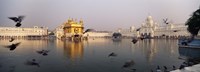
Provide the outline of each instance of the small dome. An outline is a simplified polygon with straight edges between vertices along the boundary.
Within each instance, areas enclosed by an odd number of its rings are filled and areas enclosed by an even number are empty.
[[[152,16],[148,16],[147,19],[148,20],[152,20]]]

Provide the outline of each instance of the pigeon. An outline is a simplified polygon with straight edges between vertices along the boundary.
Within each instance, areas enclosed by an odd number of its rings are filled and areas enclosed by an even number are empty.
[[[134,65],[134,61],[132,60],[129,61],[124,63],[126,64],[123,65],[123,68],[127,68],[133,66]]]
[[[42,51],[36,51],[38,54],[42,54],[44,50],[40,50]]]
[[[177,32],[177,30],[172,31],[175,32]]]
[[[169,24],[168,19],[168,18],[164,19],[163,20],[165,24]]]
[[[157,72],[162,72],[159,66],[157,66],[156,71]]]
[[[28,65],[40,67],[39,62],[36,62],[36,59],[32,59],[32,61],[28,61],[24,64]]]
[[[42,55],[45,56],[49,54],[46,54],[50,51],[48,50],[42,50],[40,51],[36,51],[37,53]]]
[[[136,69],[130,69],[134,72],[136,72]]]
[[[18,45],[22,42],[20,42],[6,46],[5,47],[10,49],[10,51],[11,51],[15,50],[17,46],[20,46]]]
[[[21,23],[25,16],[19,16],[17,17],[7,17],[10,19],[14,21],[15,23],[16,21],[16,25],[14,26],[19,27],[21,26]]]
[[[152,72],[153,72],[152,68],[151,71]]]
[[[12,38],[8,41],[11,42],[15,40],[16,39]]]
[[[49,55],[46,53],[41,54],[44,56]]]
[[[141,28],[137,28],[139,29],[136,29],[136,31],[140,31]]]
[[[168,67],[164,66],[163,65],[164,69],[168,69],[166,68]]]
[[[133,38],[132,41],[134,44],[137,43],[138,40],[135,38]]]
[[[185,68],[185,67],[182,63],[179,68],[180,70]]]
[[[117,56],[118,55],[113,52],[109,54],[108,57],[114,56],[113,57]]]
[[[171,69],[176,70],[176,68],[173,64],[173,68]]]
[[[164,67],[164,72],[169,72],[166,66],[162,66]]]
[[[85,32],[82,33],[84,34],[88,32],[93,31],[95,30],[91,29],[87,29],[86,31],[85,29]]]
[[[183,62],[183,64],[186,68],[187,67],[189,66],[187,62]]]

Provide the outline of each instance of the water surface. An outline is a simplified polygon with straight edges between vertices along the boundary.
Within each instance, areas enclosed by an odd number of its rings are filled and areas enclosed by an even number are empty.
[[[89,39],[88,41],[76,42],[65,41],[57,40],[16,40],[13,42],[21,42],[21,43],[14,51],[10,51],[9,49],[3,47],[3,46],[11,44],[8,40],[0,40],[0,72],[129,72],[132,70],[130,69],[135,69],[139,72],[149,72],[152,70],[150,69],[155,70],[158,65],[163,69],[163,66],[167,66],[170,69],[172,69],[172,65],[176,66],[178,68],[180,65],[184,60],[179,59],[179,51],[177,43],[179,41],[175,40],[158,39],[146,40],[139,41],[135,44],[133,44],[130,39],[123,39],[120,41],[113,41],[110,39],[98,38],[100,39]],[[30,66],[23,64],[28,60],[33,60],[31,59],[35,59],[40,63],[40,67],[34,66]],[[133,60],[135,63],[132,67],[128,68],[122,68],[125,62],[131,60]],[[50,50],[50,51],[47,56],[43,56],[35,52],[38,50],[42,50],[43,49]],[[117,53],[117,57],[108,57],[108,55],[112,52]]]

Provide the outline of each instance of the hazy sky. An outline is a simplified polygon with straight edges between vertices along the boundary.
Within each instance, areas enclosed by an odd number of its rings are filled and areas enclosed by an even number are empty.
[[[168,18],[174,22],[175,23],[185,23],[185,21],[189,18],[192,13],[200,7],[200,0],[0,0],[0,26],[14,26],[15,23],[7,18],[8,17],[12,16],[25,15],[26,17],[22,23],[23,23],[22,27],[43,26],[49,27],[49,29],[53,30],[64,22],[70,17],[79,19],[81,18],[85,21],[84,22],[85,29],[90,28],[96,29],[99,30],[111,30],[109,31],[115,30],[118,28],[129,28],[130,26],[134,26],[139,27],[141,24],[146,18],[149,15],[153,16],[154,19],[158,24],[163,25],[162,19],[164,18]]]

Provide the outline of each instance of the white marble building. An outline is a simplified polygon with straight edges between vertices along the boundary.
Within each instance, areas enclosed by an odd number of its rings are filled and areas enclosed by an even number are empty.
[[[60,37],[64,37],[64,30],[63,29],[65,24],[64,23],[62,24],[55,29],[54,32],[55,36],[60,39],[62,38]]]
[[[154,22],[151,16],[148,16],[146,20],[145,19],[145,23],[142,23],[142,25],[139,31],[139,35],[148,35],[152,37],[156,34],[155,33],[154,30],[155,32],[158,27],[159,27],[157,23]]]
[[[174,36],[172,37],[185,36],[190,36],[190,34],[187,30],[187,26],[184,25],[186,24],[174,24],[170,23],[165,25],[166,26],[158,26],[160,25],[155,22],[154,21],[152,17],[153,16],[148,16],[146,20],[145,19],[145,23],[142,24],[139,31],[138,30],[137,36],[140,37],[146,35],[146,36],[155,37],[166,36],[170,37]]]
[[[130,29],[120,29],[122,28],[117,29],[116,33],[117,32],[118,32],[122,34],[122,36],[129,37],[140,37],[144,36],[155,37],[162,37],[160,36],[167,37],[175,37],[186,36],[190,36],[190,34],[187,30],[187,26],[184,24],[173,24],[171,23],[161,26],[157,23],[154,21],[152,16],[148,16],[139,28],[135,28],[134,26],[131,26]]]
[[[19,38],[24,37],[26,37],[31,36],[29,37],[34,36],[38,36],[36,37],[43,36],[47,36],[48,34],[48,28],[41,27],[35,26],[33,28],[29,28],[17,27],[0,27],[0,36],[1,38],[16,37],[21,37]]]
[[[118,28],[117,31],[114,32],[121,33],[123,37],[132,37],[137,35],[137,32],[135,27],[133,26],[132,26],[128,29],[126,29]]]

